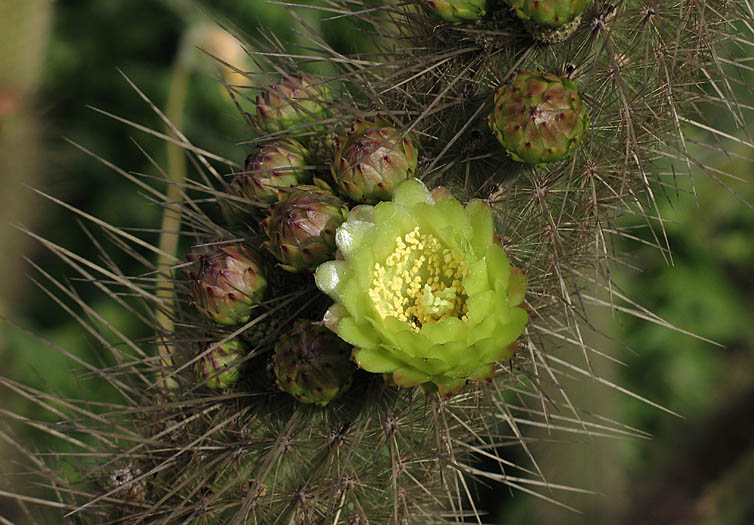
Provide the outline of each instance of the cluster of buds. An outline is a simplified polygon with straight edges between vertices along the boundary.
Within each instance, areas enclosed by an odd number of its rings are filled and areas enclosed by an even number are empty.
[[[503,0],[509,7],[513,15],[520,19],[533,38],[548,43],[554,43],[562,41],[570,37],[580,25],[582,14],[589,0]],[[429,11],[449,22],[454,24],[465,23],[477,23],[487,15],[487,0],[425,0],[425,4]]]
[[[572,153],[589,127],[590,121],[587,111],[573,82],[568,77],[560,77],[544,72],[518,72],[510,84],[501,86],[494,94],[494,109],[488,120],[491,129],[510,156],[516,161],[538,164],[563,160]],[[509,7],[512,13],[521,20],[533,38],[551,44],[567,40],[578,28],[588,0],[503,0]],[[486,0],[427,0],[426,7],[449,22],[476,21],[485,16]]]
[[[315,272],[316,286],[335,301],[320,324],[300,319],[277,343],[272,361],[277,386],[301,402],[324,406],[349,387],[355,366],[383,376],[388,384],[453,394],[469,381],[487,381],[495,374],[495,363],[510,358],[529,318],[523,305],[526,275],[510,265],[506,253],[495,240],[490,209],[483,201],[473,201],[464,207],[443,187],[430,192],[415,178],[419,154],[410,137],[379,116],[373,120],[356,120],[347,136],[335,138],[330,173],[339,197],[326,182],[315,177],[313,186],[305,169],[310,152],[295,139],[280,139],[263,145],[247,159],[245,172],[231,183],[232,190],[265,210],[261,226],[268,239],[261,244],[279,261],[278,267],[289,272]],[[511,85],[498,90],[489,124],[514,160],[538,163],[564,159],[575,147],[589,122],[572,82],[549,75],[519,72]],[[220,325],[246,323],[251,307],[260,303],[266,284],[256,256],[244,245],[223,246],[211,253],[189,257],[200,262],[199,273],[191,273],[195,302],[200,312]],[[258,99],[256,124],[262,131],[289,131],[323,116],[323,89],[309,76],[287,78]],[[199,357],[194,368],[196,380],[211,388],[226,388],[238,380],[244,351],[241,342],[232,340]],[[483,11],[484,4],[469,2],[469,6]],[[358,204],[350,210],[347,202]],[[467,12],[455,10],[458,17]]]

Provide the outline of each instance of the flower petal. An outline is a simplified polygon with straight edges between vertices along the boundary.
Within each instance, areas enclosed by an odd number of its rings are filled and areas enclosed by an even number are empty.
[[[427,323],[422,326],[420,334],[424,336],[435,345],[442,344],[453,341],[465,340],[468,326],[465,322],[457,318],[446,318],[433,323]]]
[[[404,181],[396,187],[393,199],[397,206],[410,207],[421,202],[430,202],[430,198],[429,191],[423,183],[417,179],[411,178]]]
[[[494,311],[495,307],[494,303],[497,298],[493,290],[486,290],[475,294],[467,299],[468,315],[469,321],[473,324],[472,328],[475,330],[477,325],[488,318],[490,318],[490,314]]]
[[[489,362],[505,361],[511,358],[515,352],[515,348],[510,344],[501,344],[501,340],[496,338],[490,338],[478,342],[476,346],[483,358]]]
[[[447,365],[444,371],[445,375],[454,376],[454,370],[456,370],[460,363],[471,360],[475,362],[475,357],[470,352],[469,346],[464,339],[459,341],[452,341],[439,345],[435,345],[430,349],[431,355],[447,363]]]
[[[499,361],[507,359],[512,355],[513,351],[508,348],[522,333],[528,320],[528,314],[521,308],[513,308],[511,311],[511,318],[508,323],[499,325],[490,339],[495,343],[488,346],[484,339],[475,343],[484,347],[481,351],[482,358],[488,362]]]
[[[348,316],[348,311],[341,303],[334,303],[325,313],[322,320],[323,325],[337,334],[339,324],[342,319]]]
[[[413,357],[406,355],[403,348],[386,348],[396,360],[401,361],[404,366],[411,367],[431,376],[443,375],[453,368],[444,360],[439,358],[442,354],[436,346],[432,352],[436,357]]]
[[[442,377],[444,378],[434,378],[433,382],[438,387],[438,392],[442,395],[452,395],[458,393],[461,389],[466,383],[466,379],[464,378]]]
[[[509,303],[512,306],[520,305],[524,300],[528,280],[526,274],[522,271],[514,267],[511,267],[510,279],[508,291]]]
[[[344,278],[347,272],[346,264],[342,261],[328,261],[318,266],[315,273],[315,283],[321,291],[337,301],[341,298],[339,289]]]
[[[494,229],[491,211],[489,205],[483,201],[475,199],[469,202],[466,207],[466,214],[470,223],[473,227],[473,231],[469,237],[470,244],[476,256],[480,258],[484,256],[487,248],[493,241],[494,233]]]
[[[347,342],[357,347],[366,348],[375,347],[379,345],[379,341],[376,337],[374,331],[368,326],[357,322],[351,317],[343,317],[338,326],[338,335]]]
[[[357,364],[361,368],[369,372],[376,373],[390,373],[399,367],[403,366],[402,362],[394,358],[390,353],[379,347],[372,347],[370,348],[355,348],[352,354],[352,358]]]
[[[374,224],[366,221],[348,220],[337,229],[335,239],[337,247],[345,257],[349,257],[354,251],[358,249],[364,244],[365,240],[370,238],[374,228]]]
[[[431,347],[432,345],[429,339],[422,334],[413,332],[410,328],[407,330],[401,330],[395,333],[395,337],[398,343],[398,347],[412,357],[423,358],[432,356],[427,352]],[[396,318],[395,321],[400,322]],[[405,325],[405,323],[400,324]]]
[[[481,382],[490,380],[494,377],[495,373],[495,367],[494,363],[482,365],[473,371],[470,371],[468,375],[468,379]]]
[[[374,206],[368,205],[358,205],[351,209],[347,217],[347,221],[358,221],[369,222],[374,223]]]
[[[392,377],[394,382],[398,385],[404,387],[410,387],[417,386],[423,383],[430,382],[432,378],[428,375],[417,370],[411,367],[403,367],[405,368],[400,368],[394,371]]]
[[[489,280],[490,287],[494,289],[499,280],[501,287],[507,287],[510,279],[510,264],[507,256],[502,248],[495,244],[491,244],[486,251],[485,258]]]
[[[378,203],[373,209],[372,214],[373,223],[381,225],[380,232],[382,234],[382,225],[386,222],[391,220],[395,216],[397,208],[394,202],[388,201]]]
[[[472,296],[485,291],[489,290],[489,284],[486,261],[482,260],[478,260],[469,263],[467,274],[463,279],[462,283],[467,295]]]
[[[353,271],[339,288],[342,303],[353,317],[357,319],[362,319],[370,316],[376,314],[374,306],[371,299],[367,294],[363,293],[364,287],[363,279],[353,277]]]
[[[482,320],[474,326],[468,339],[468,344],[475,344],[480,340],[491,337],[498,337],[498,332],[500,328],[500,318],[492,313],[481,319]]]
[[[442,199],[434,206],[445,219],[445,222],[450,224],[460,233],[466,234],[470,231],[471,225],[469,222],[465,209],[456,199]]]

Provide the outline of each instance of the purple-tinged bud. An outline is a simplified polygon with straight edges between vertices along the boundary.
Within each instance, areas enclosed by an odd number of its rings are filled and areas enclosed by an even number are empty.
[[[322,262],[334,258],[335,250],[335,231],[345,219],[348,213],[348,209],[344,202],[328,190],[321,187],[309,186],[296,186],[285,192],[287,196],[269,208],[267,217],[261,223],[269,239],[263,244],[280,262],[283,269],[293,272],[312,271]]]
[[[395,185],[415,175],[418,157],[417,151],[410,139],[401,136],[400,131],[381,118],[377,118],[374,122],[360,120],[354,123],[352,132],[344,139],[336,139],[336,153],[335,160],[331,165],[331,174],[341,194],[358,203],[375,204],[380,201],[391,200]]]
[[[259,147],[256,153],[247,156],[243,173],[235,177],[229,187],[229,192],[258,203],[271,204],[278,200],[281,189],[311,181],[311,174],[305,169],[308,150],[298,142],[292,139],[265,144]]]
[[[198,272],[189,272],[192,283],[192,299],[198,310],[206,317],[221,325],[234,325],[248,322],[251,308],[262,301],[267,284],[256,255],[251,249],[243,244],[217,246],[209,253],[192,253],[187,255],[187,259],[198,264]]]

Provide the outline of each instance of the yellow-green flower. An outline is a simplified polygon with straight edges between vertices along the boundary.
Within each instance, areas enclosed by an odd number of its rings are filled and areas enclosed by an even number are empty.
[[[523,331],[528,319],[527,311],[522,307],[526,285],[525,274],[511,266],[505,252],[495,241],[491,211],[484,201],[474,200],[464,207],[446,191],[436,190],[431,193],[417,179],[408,179],[397,187],[392,201],[354,207],[335,234],[340,256],[317,267],[315,279],[318,287],[335,301],[325,316],[324,323],[355,348],[352,357],[361,368],[370,372],[386,374],[386,378],[403,387],[417,386],[447,394],[455,393],[469,380],[482,381],[492,379],[495,363],[510,358],[515,350],[513,345]]]

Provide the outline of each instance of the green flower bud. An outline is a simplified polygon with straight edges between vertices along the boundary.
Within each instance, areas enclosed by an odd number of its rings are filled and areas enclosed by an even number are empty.
[[[426,0],[426,5],[435,13],[447,21],[456,23],[459,22],[473,21],[478,20],[484,17],[486,13],[486,0]]]
[[[262,131],[269,133],[278,132],[313,124],[330,116],[327,105],[331,100],[330,88],[324,83],[316,81],[313,77],[307,74],[285,76],[280,84],[269,86],[264,93],[257,96],[256,101],[256,114],[252,119],[255,126]]]
[[[257,152],[246,157],[244,173],[235,177],[230,186],[229,192],[256,202],[267,204],[271,204],[277,201],[279,197],[279,190],[300,184],[311,180],[311,174],[305,169],[308,152],[300,143],[291,139],[281,141],[276,141],[260,146]]]
[[[442,191],[429,192],[419,180],[409,179],[397,187],[392,202],[358,206],[349,213],[347,221],[337,230],[336,240],[342,260],[329,261],[319,266],[315,275],[316,285],[335,301],[322,322],[354,347],[353,358],[363,370],[384,374],[398,386],[408,387],[420,385],[426,390],[436,389],[445,394],[455,393],[469,380],[490,380],[494,373],[494,364],[512,356],[516,339],[521,335],[528,320],[527,312],[521,307],[527,280],[523,273],[511,267],[505,252],[495,241],[491,211],[484,201],[473,200],[465,207]]]
[[[246,353],[246,349],[239,340],[233,339],[218,346],[199,358],[194,365],[194,374],[196,382],[212,389],[224,389],[235,383],[241,378],[242,370],[239,364]]]
[[[275,346],[273,366],[278,388],[290,394],[303,403],[325,406],[333,399],[348,389],[355,366],[350,359],[351,347],[345,343],[323,326],[304,320],[298,320],[291,331],[281,337]]]
[[[336,249],[335,242],[335,230],[345,220],[348,210],[344,202],[324,187],[306,186],[296,186],[286,191],[286,196],[269,208],[267,217],[261,223],[269,239],[263,244],[281,263],[282,268],[290,272],[312,271],[321,263],[332,258]]]
[[[525,22],[530,22],[537,25],[552,28],[558,28],[570,22],[582,13],[589,0],[503,0],[509,5],[516,16]]]
[[[544,73],[518,72],[510,85],[502,85],[496,92],[494,98],[495,107],[488,120],[489,125],[502,145],[515,161],[537,164],[559,161],[569,156],[579,143],[589,126],[590,120],[586,108],[582,102],[575,85],[567,78]]]

